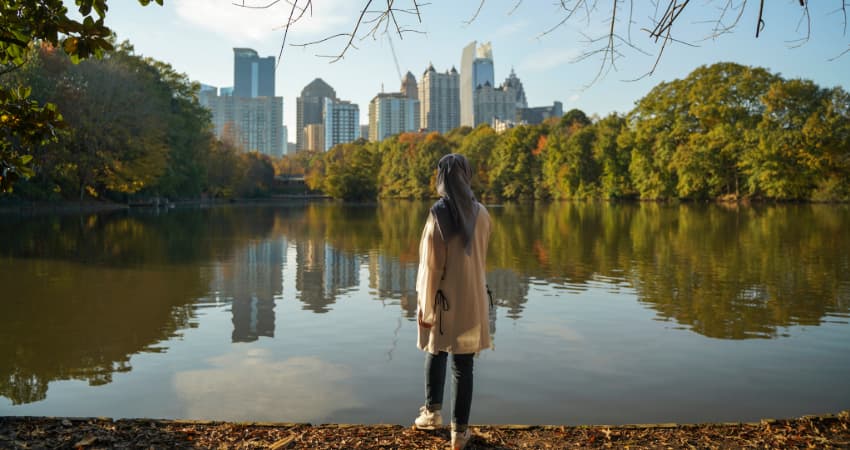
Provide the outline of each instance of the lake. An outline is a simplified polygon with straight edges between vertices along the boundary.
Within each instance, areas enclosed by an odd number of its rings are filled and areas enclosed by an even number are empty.
[[[388,200],[377,205],[350,206],[333,203],[245,205],[56,216],[0,216],[0,415],[96,416],[351,423],[411,423],[423,401],[423,354],[416,348],[415,283],[419,237],[429,204]],[[580,424],[670,422],[745,421],[833,412],[850,408],[850,212],[848,205],[753,205],[554,203],[488,205],[494,225],[488,262],[488,282],[496,297],[490,323],[495,349],[476,358],[472,423]]]

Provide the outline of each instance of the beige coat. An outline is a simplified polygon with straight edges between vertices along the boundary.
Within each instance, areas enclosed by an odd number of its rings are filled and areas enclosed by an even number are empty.
[[[459,354],[476,353],[491,346],[489,327],[489,301],[486,288],[485,265],[491,229],[490,217],[484,206],[479,203],[470,255],[466,254],[460,234],[449,240],[448,245],[443,241],[433,214],[429,214],[422,236],[419,250],[420,258],[416,286],[419,310],[422,314],[423,321],[433,325],[430,329],[418,327],[418,348],[433,354],[443,351]],[[442,290],[447,300],[448,310],[435,300],[438,289]]]

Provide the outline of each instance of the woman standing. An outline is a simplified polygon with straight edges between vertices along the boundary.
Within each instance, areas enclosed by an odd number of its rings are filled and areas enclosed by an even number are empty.
[[[470,187],[472,172],[467,158],[458,154],[449,154],[440,159],[438,165],[437,190],[441,198],[432,206],[422,234],[420,246],[420,262],[417,276],[418,314],[418,347],[426,352],[425,367],[425,403],[415,421],[415,427],[422,429],[433,429],[442,424],[441,412],[448,354],[452,353],[453,371],[452,445],[454,449],[462,449],[471,437],[468,428],[473,386],[473,355],[481,350],[490,347],[488,295],[485,276],[485,263],[491,229],[490,217],[483,205],[476,201]]]

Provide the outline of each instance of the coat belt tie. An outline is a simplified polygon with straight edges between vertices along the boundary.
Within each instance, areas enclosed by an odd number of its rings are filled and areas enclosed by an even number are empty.
[[[439,327],[439,331],[442,336],[444,333],[443,329],[442,312],[449,310],[449,304],[447,299],[442,290],[438,289],[436,293],[435,298],[434,309],[438,316]]]

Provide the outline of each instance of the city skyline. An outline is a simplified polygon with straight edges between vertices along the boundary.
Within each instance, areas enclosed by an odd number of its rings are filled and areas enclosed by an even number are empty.
[[[510,14],[512,6],[487,2],[473,22],[466,23],[475,13],[476,5],[433,4],[423,8],[420,32],[391,37],[400,69],[396,68],[386,36],[360,42],[357,49],[335,64],[315,55],[337,53],[343,44],[335,39],[321,46],[302,48],[287,46],[277,65],[276,94],[285,98],[284,121],[289,130],[297,130],[294,103],[301,88],[317,77],[324,79],[343,97],[364,108],[383,86],[399,86],[398,70],[421,74],[430,63],[442,70],[460,66],[462,47],[472,41],[491,42],[498,54],[494,62],[495,74],[508,74],[512,67],[523,82],[529,106],[549,105],[560,100],[565,111],[574,108],[603,116],[615,111],[625,113],[654,86],[665,81],[683,78],[697,67],[723,61],[763,67],[785,76],[811,79],[825,88],[840,85],[850,91],[850,55],[828,62],[847,48],[848,37],[842,33],[841,14],[834,15],[826,4],[811,4],[813,27],[810,41],[799,48],[788,48],[800,18],[800,10],[789,3],[770,7],[763,34],[756,40],[751,29],[758,8],[747,8],[735,33],[706,41],[707,31],[696,26],[680,35],[700,48],[676,45],[667,48],[653,75],[629,83],[653,68],[655,57],[628,51],[615,70],[586,88],[599,68],[599,59],[592,57],[578,63],[570,62],[590,49],[581,33],[596,34],[602,23],[568,23],[545,35],[540,34],[561,19],[557,6],[534,8],[525,3]],[[274,29],[285,22],[286,5],[261,11],[243,9],[226,2],[212,4],[198,0],[176,0],[161,6],[140,7],[135,2],[111,5],[106,22],[117,34],[119,40],[129,39],[139,53],[168,63],[195,81],[216,86],[232,85],[233,68],[229,65],[234,47],[251,47],[262,55],[279,55],[283,31]],[[309,42],[344,30],[353,24],[359,3],[333,0],[315,4],[312,18],[289,31],[289,43]],[[711,8],[695,5],[692,16],[681,23],[695,24],[713,13]],[[657,50],[637,28],[630,37],[642,50]],[[651,11],[635,11],[635,18],[653,15]],[[290,140],[295,142],[295,133],[290,131]],[[367,115],[361,113],[361,122],[365,123]]]
[[[233,48],[233,86],[220,88],[202,83],[198,95],[199,103],[211,112],[211,121],[217,136],[221,139],[229,141],[246,151],[256,151],[272,157],[281,157],[287,153],[288,147],[286,128],[283,123],[284,101],[282,97],[275,95],[275,67],[273,57],[260,57],[257,52],[249,48]]]

